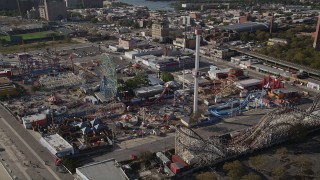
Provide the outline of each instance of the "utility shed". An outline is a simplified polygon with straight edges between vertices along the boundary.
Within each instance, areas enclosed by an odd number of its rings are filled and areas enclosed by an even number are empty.
[[[74,150],[72,145],[70,144],[58,134],[54,134],[44,137],[43,136],[40,140],[40,143],[45,147],[54,155],[58,157],[63,157],[68,155],[72,155],[74,154]]]
[[[115,159],[111,159],[107,160],[93,163],[77,168],[76,169],[77,180],[127,180],[129,179],[121,167]]]

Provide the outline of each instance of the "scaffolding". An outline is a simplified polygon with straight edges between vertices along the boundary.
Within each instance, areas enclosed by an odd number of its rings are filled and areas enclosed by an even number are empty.
[[[39,83],[47,89],[54,89],[70,87],[74,86],[78,86],[84,83],[85,83],[85,81],[80,75],[76,75],[72,73],[66,73],[64,74],[59,74],[55,76],[48,76],[46,75],[40,76],[39,81]]]
[[[111,58],[110,58],[108,54],[105,53],[101,55],[101,60],[100,71],[101,79],[100,90],[103,95],[107,98],[111,98],[116,96],[117,90],[117,83],[116,70]]]
[[[291,135],[290,133],[291,127],[299,124],[303,125],[306,130],[310,132],[320,129],[320,110],[315,110],[319,107],[320,95],[318,95],[313,103],[308,110],[302,110],[295,107],[289,106],[278,108],[268,113],[261,119],[257,125],[248,128],[240,131],[232,135],[230,134],[220,136],[216,136],[204,139],[191,129],[180,126],[177,127],[176,136],[176,145],[175,149],[177,154],[187,162],[194,165],[196,167],[201,167],[211,165],[248,153],[250,153],[256,150],[266,148],[283,142],[289,139]]]
[[[60,62],[59,58],[55,57],[47,57],[46,59],[42,58],[36,58],[27,53],[20,53],[22,54],[18,54],[19,64],[19,73],[22,75],[37,75],[46,74],[54,71],[55,70],[59,70],[60,68]]]

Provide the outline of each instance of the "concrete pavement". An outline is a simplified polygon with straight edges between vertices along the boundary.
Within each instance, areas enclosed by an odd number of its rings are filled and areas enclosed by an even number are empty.
[[[12,179],[9,173],[4,166],[2,162],[0,162],[0,170],[1,180],[13,180],[13,177]]]

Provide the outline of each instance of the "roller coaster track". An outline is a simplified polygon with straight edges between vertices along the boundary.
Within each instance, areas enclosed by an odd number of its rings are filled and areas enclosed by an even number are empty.
[[[198,151],[200,149],[204,150],[207,148],[204,146],[211,146],[212,148],[212,150],[209,150],[209,151],[218,155],[219,156],[224,156],[224,154],[221,150],[216,147],[217,144],[214,143],[204,139],[194,131],[191,129],[187,129],[177,128],[181,136],[182,133],[184,137],[185,136],[195,140],[197,140],[204,143],[198,148],[192,149],[192,151]],[[182,144],[184,144],[183,142]],[[187,146],[186,144],[185,146]]]
[[[308,113],[313,112],[317,106],[320,100],[320,93],[318,93],[318,94],[313,102],[313,103],[307,110]]]
[[[313,113],[320,102],[320,96],[318,95],[312,105],[308,109],[307,111],[299,109],[295,107],[282,107],[269,112],[263,117],[261,119],[258,124],[244,130],[239,131],[239,134],[229,139],[223,139],[223,137],[211,137],[208,139],[203,139],[201,136],[191,129],[180,126],[177,127],[176,136],[176,154],[180,155],[184,160],[197,166],[203,166],[213,164],[222,161],[231,157],[235,157],[255,150],[265,148],[285,141],[289,138],[291,127],[297,124],[301,124],[310,132],[320,127],[320,118],[317,114]]]

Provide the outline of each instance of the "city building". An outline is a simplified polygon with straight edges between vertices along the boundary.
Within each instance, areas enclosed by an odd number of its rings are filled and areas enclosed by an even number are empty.
[[[133,50],[137,45],[137,40],[130,38],[129,39],[123,38],[120,37],[119,40],[119,46],[126,50]]]
[[[148,49],[142,49],[144,50],[136,49],[132,51],[126,52],[125,53],[125,57],[131,59],[135,59],[136,57],[148,55],[156,55],[154,56],[162,55],[163,53],[163,49],[161,48],[152,48]]]
[[[189,16],[181,16],[182,24],[187,26],[191,25],[191,17]]]
[[[320,50],[320,15],[318,18],[318,22],[316,27],[316,31],[315,34],[313,47],[318,50]]]
[[[3,69],[5,70],[0,70],[0,77],[6,77],[10,79],[11,79],[12,75],[13,75],[11,69]]]
[[[215,57],[221,59],[225,59],[229,58],[235,54],[235,52],[229,49],[214,48],[211,52],[210,56],[211,55],[213,57]]]
[[[156,23],[152,24],[152,38],[154,39],[158,39],[160,43],[161,42],[165,42],[169,37],[169,28],[168,24],[162,23]]]
[[[249,20],[249,16],[247,15],[245,16],[240,16],[239,18],[239,22],[240,24],[247,23]]]
[[[144,49],[145,48],[149,46],[147,41],[142,40],[137,38],[131,38],[133,37],[127,38],[120,37],[118,43],[119,41],[119,45],[118,46],[126,50],[132,50],[136,48]]]
[[[200,19],[201,17],[201,13],[199,12],[191,12],[189,16],[194,19]]]
[[[189,37],[185,38],[178,37],[173,41],[173,45],[184,48],[193,49],[195,49],[196,45],[196,38],[194,37]]]
[[[128,176],[127,176],[119,163],[114,159],[111,159],[107,160],[93,163],[80,167],[76,168],[76,180],[91,180],[95,179],[97,180],[101,179],[120,180],[129,180]]]
[[[179,69],[179,63],[176,58],[168,56],[158,57],[157,57],[153,55],[146,55],[144,56],[140,56],[135,58],[136,62],[140,62],[147,66],[148,66],[153,69],[160,71],[173,71]]]
[[[65,139],[58,134],[54,134],[52,135],[46,136],[41,138],[40,141],[41,144],[48,149],[50,153],[51,153],[55,156],[59,157],[63,157],[69,155],[73,155],[74,153],[74,149],[72,145],[68,143]]]
[[[65,0],[44,0],[44,4],[40,6],[39,5],[39,9],[40,17],[49,21],[53,21],[60,20],[67,18],[67,12],[66,5],[64,1]]]
[[[8,96],[17,95],[17,93],[18,93],[15,85],[6,77],[0,77],[0,97]]]
[[[182,57],[178,57],[177,61],[178,59],[180,69],[190,68],[194,68],[195,62],[195,61],[194,57],[186,56],[180,56]]]
[[[307,87],[312,89],[315,90],[320,91],[320,81],[319,81],[309,78],[308,80]]]
[[[21,118],[23,124],[26,129],[32,129],[32,128],[37,126],[37,125],[41,126],[45,126],[47,123],[47,118],[46,114],[37,114],[33,115],[29,115]]]

